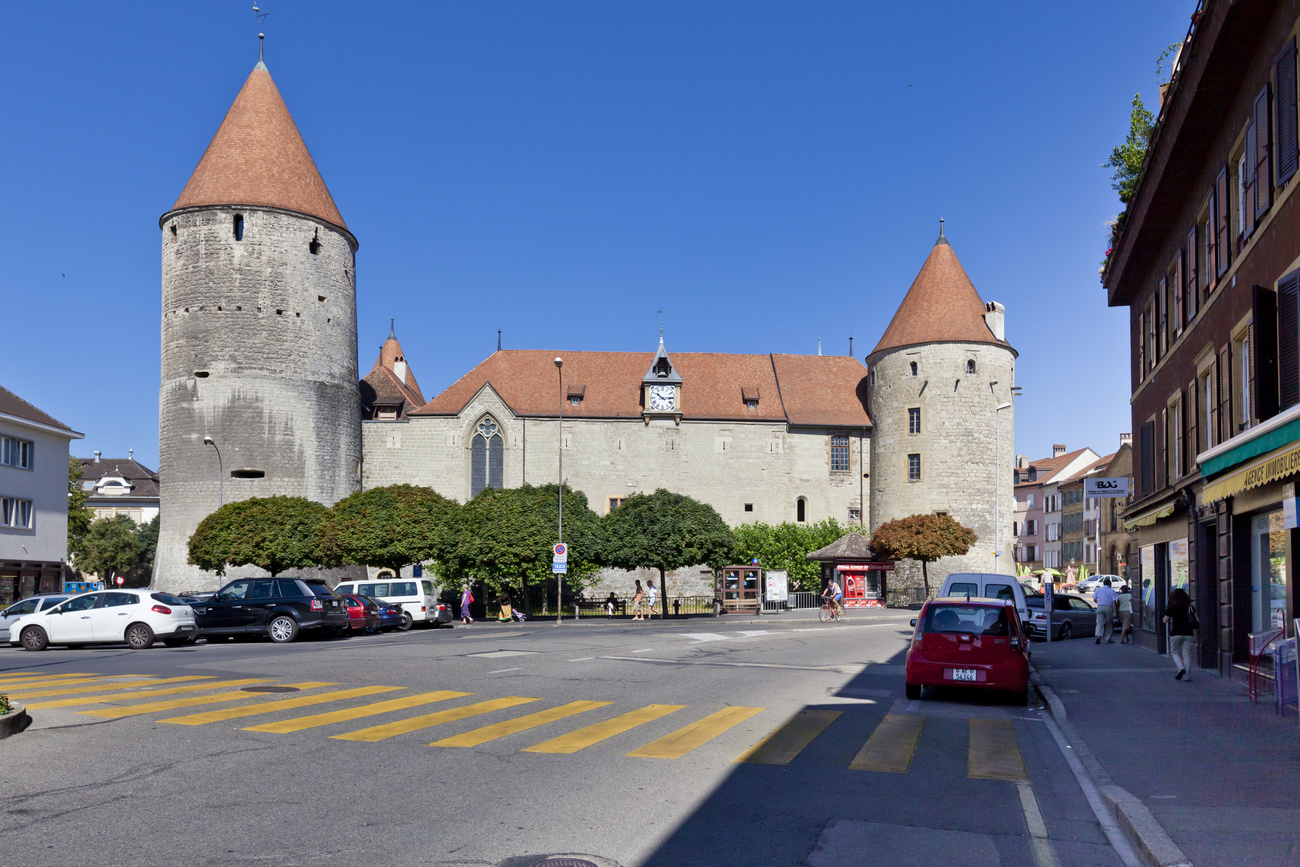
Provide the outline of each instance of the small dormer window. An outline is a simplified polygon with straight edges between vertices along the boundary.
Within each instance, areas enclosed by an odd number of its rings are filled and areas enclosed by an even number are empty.
[[[757,409],[760,397],[759,390],[756,386],[748,387],[742,386],[742,399],[746,409]]]
[[[671,371],[670,361],[665,357],[661,357],[656,362],[654,368],[655,376],[661,378],[667,378]]]
[[[572,406],[581,406],[585,395],[585,384],[571,385],[567,386],[568,403]]]

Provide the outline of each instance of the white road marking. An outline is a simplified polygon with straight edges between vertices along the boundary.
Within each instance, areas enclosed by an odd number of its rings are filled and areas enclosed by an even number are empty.
[[[646,649],[642,649],[631,651],[634,653],[640,653],[649,652],[653,650],[653,648],[644,648]]]
[[[584,657],[582,658],[572,659],[568,662],[588,661],[596,658],[592,657]]]
[[[684,637],[689,638],[697,642],[728,640],[730,636],[714,633],[680,633]]]
[[[506,669],[488,672],[489,675],[493,674],[504,673],[513,671],[522,670],[520,667],[515,667]]]
[[[774,634],[772,631],[766,630],[760,630],[756,631],[741,631],[740,634],[745,637],[751,637]]]

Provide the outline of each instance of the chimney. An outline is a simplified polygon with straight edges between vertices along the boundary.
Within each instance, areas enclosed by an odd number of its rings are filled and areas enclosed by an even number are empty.
[[[1005,307],[997,302],[990,301],[985,304],[986,311],[984,318],[988,327],[996,339],[1000,341],[1005,340]]]
[[[1067,452],[1067,448],[1065,444],[1053,444],[1053,457],[1059,457],[1063,455]]]
[[[101,450],[96,450],[93,452],[94,456],[94,463],[100,462],[101,454]]]
[[[406,380],[407,366],[403,356],[399,356],[394,363],[393,372],[397,379],[404,384],[406,384]]]
[[[1132,436],[1131,432],[1126,433],[1120,433],[1120,442],[1121,446],[1126,444],[1131,445],[1132,443]]]
[[[1019,454],[1015,456],[1015,469],[1027,469],[1029,465],[1029,460],[1027,455],[1023,454]]]
[[[133,460],[133,448],[129,448],[128,451],[128,456],[129,460]]]

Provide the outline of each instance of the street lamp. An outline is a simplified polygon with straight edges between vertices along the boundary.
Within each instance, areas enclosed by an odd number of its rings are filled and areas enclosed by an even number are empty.
[[[212,446],[217,453],[219,465],[218,477],[219,487],[219,508],[223,505],[224,501],[223,492],[223,478],[224,474],[222,462],[221,454],[214,439],[210,436],[205,436],[202,441],[205,445]]]
[[[554,360],[559,382],[559,414],[558,485],[558,542],[563,543],[563,416],[564,396],[562,377],[563,358],[557,356]],[[557,615],[556,626],[560,625],[562,621],[562,596],[563,572],[557,572]]]
[[[997,574],[1000,555],[1000,430],[1000,412],[1013,406],[1012,402],[1007,402],[995,407],[995,499],[993,513],[993,518],[995,527],[994,570]]]

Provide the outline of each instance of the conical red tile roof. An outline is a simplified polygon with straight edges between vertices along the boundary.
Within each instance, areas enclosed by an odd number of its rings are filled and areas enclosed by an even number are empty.
[[[998,340],[984,321],[985,305],[945,237],[941,234],[872,354],[911,345],[935,342],[987,343],[1008,346],[1007,342]]]
[[[347,230],[346,226],[267,68],[259,61],[242,88],[177,201],[173,209],[214,205],[243,205],[273,207],[315,217]]]

